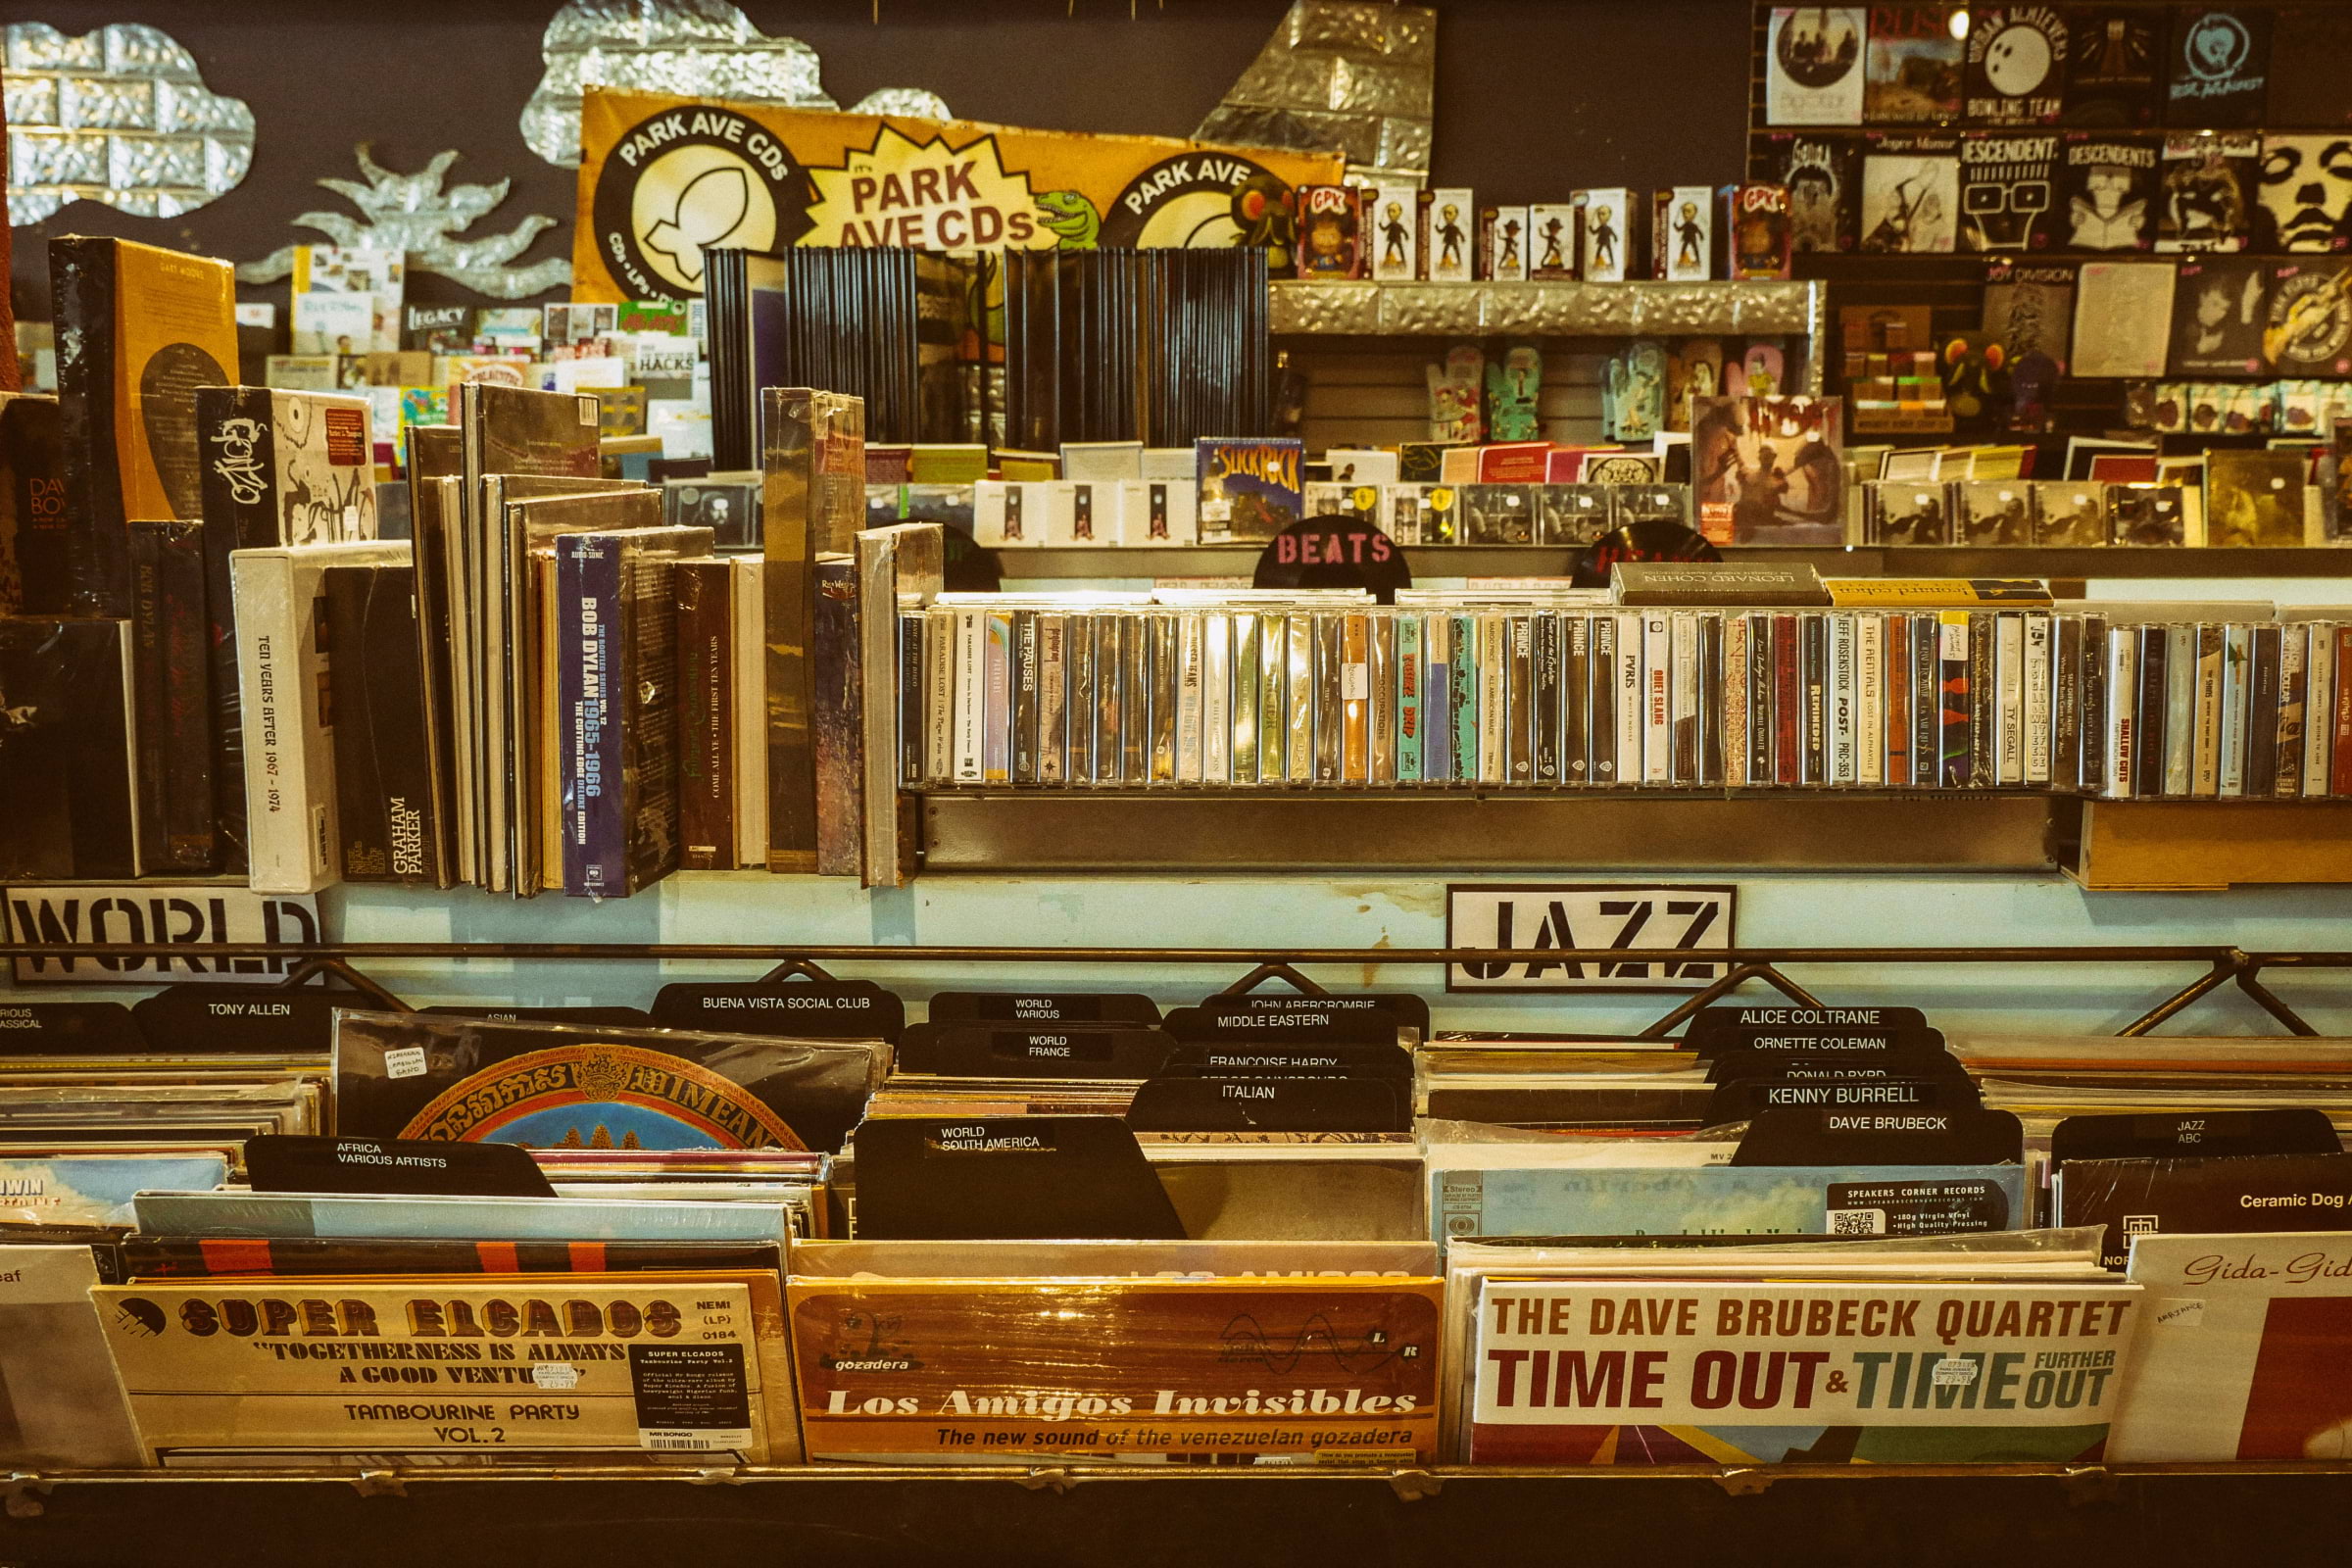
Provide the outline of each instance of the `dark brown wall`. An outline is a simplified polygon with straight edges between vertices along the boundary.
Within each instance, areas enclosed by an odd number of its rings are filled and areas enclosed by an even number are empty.
[[[357,177],[351,149],[366,140],[387,169],[414,170],[445,147],[462,152],[452,179],[514,182],[507,204],[483,229],[504,229],[533,211],[562,220],[531,255],[568,254],[573,172],[544,164],[522,144],[516,118],[540,74],[539,41],[556,0],[46,0],[36,18],[71,33],[123,21],[163,26],[195,54],[210,87],[252,104],[259,138],[245,183],[212,205],[173,220],[137,220],[86,203],[18,232],[13,286],[24,315],[46,318],[45,239],[59,232],[114,233],[247,262],[309,234],[290,225],[303,210],[348,211],[342,199],[311,183],[321,176]],[[1503,200],[1551,199],[1581,185],[1723,183],[1740,176],[1750,11],[1744,0],[1460,0],[1441,7],[1435,179]],[[867,0],[743,0],[743,9],[764,31],[801,37],[822,57],[826,89],[845,106],[881,85],[931,87],[961,117],[1037,127],[1186,135],[1250,61],[1287,9],[1287,0],[1135,0],[1133,21],[1126,0],[881,0],[878,26]],[[411,298],[464,297],[441,280],[417,277]],[[244,292],[275,299],[284,285]]]

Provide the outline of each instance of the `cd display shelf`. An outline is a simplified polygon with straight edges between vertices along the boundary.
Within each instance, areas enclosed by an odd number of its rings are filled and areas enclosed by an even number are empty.
[[[1806,791],[1208,790],[933,790],[915,799],[920,848],[916,873],[1348,870],[1504,872],[1542,864],[1604,871],[1671,870],[1964,871],[2062,874],[2094,891],[2172,891],[2273,884],[2352,884],[2352,800],[2109,801],[2020,791]]]
[[[1881,1563],[1899,1553],[1914,1568],[2080,1564],[2093,1555],[2150,1565],[2341,1560],[2341,1524],[2352,1504],[2352,1464],[1698,1466],[1581,1468],[1136,1466],[999,1467],[304,1467],[0,1475],[0,1563],[12,1568],[75,1568],[171,1562],[177,1568],[411,1568],[419,1561],[503,1568],[644,1568],[648,1564],[948,1568],[1115,1563],[1122,1568],[1355,1562],[1397,1568],[1474,1561],[1555,1561],[1571,1534],[1580,1565]],[[1313,992],[1299,966],[1455,962],[1515,956],[1474,949],[1051,949],[387,943],[219,949],[219,956],[301,957],[287,985],[324,978],[358,986],[377,1004],[398,1004],[358,969],[374,957],[498,957],[614,964],[661,957],[780,963],[775,978],[839,958],[895,965],[1067,962],[1244,969],[1229,994],[1274,979]],[[2121,1032],[2146,1034],[2230,985],[2294,1034],[2312,1030],[2263,980],[2269,972],[2352,972],[2352,952],[2245,952],[2230,948],[1811,949],[1752,947],[1722,952],[1723,975],[1642,1031],[1660,1037],[1704,1004],[1757,982],[1810,1006],[1820,1002],[1785,971],[1810,964],[1887,966],[1975,962],[2113,965],[2163,960],[2204,969]],[[1689,958],[1682,950],[1573,950],[1561,958],[1657,962]],[[77,947],[91,956],[157,953],[155,946]]]
[[[1722,552],[1731,563],[1810,563],[1823,577],[1961,578],[2030,578],[2047,580],[2059,600],[2083,598],[2091,580],[2352,579],[2352,549],[2329,547],[2240,549],[2213,547],[2013,550],[1861,546],[1806,549],[1733,545]],[[1265,548],[1260,542],[1174,547],[1000,548],[994,554],[1006,579],[1151,579],[1199,576],[1249,577]],[[1564,545],[1406,545],[1403,553],[1416,582],[1467,578],[1567,577],[1582,548]],[[2231,598],[2226,582],[2211,597]]]

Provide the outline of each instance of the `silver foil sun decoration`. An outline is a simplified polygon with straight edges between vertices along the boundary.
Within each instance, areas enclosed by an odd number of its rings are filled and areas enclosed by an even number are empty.
[[[171,35],[151,26],[116,24],[74,37],[43,24],[15,23],[0,30],[5,52],[5,106],[9,131],[8,221],[20,225],[43,221],[74,200],[91,200],[139,217],[170,218],[200,208],[239,185],[250,167],[256,135],[249,105],[207,89],[193,56]]]
[[[525,266],[514,262],[557,220],[532,214],[504,233],[467,237],[464,232],[506,199],[512,183],[445,186],[445,175],[460,155],[452,150],[437,154],[420,172],[403,174],[379,167],[363,143],[355,154],[367,183],[322,177],[317,183],[345,197],[364,215],[364,221],[339,213],[307,212],[294,219],[294,225],[326,234],[339,247],[405,252],[410,270],[444,275],[485,296],[504,299],[521,299],[570,282],[569,261],[555,257]],[[273,282],[292,273],[294,246],[287,246],[260,262],[238,266],[237,276],[246,283]]]
[[[575,168],[581,160],[580,120],[583,87],[594,86],[835,111],[841,107],[820,85],[820,59],[812,48],[794,37],[765,35],[728,0],[570,0],[550,21],[541,43],[546,72],[522,113],[520,126],[526,145],[549,163]],[[856,112],[948,118],[948,108],[937,95],[917,88],[884,88],[854,105]]]

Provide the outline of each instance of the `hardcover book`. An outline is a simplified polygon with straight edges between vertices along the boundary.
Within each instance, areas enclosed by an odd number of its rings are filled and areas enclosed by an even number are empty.
[[[362,541],[239,551],[229,565],[237,613],[236,683],[243,695],[241,756],[249,834],[249,884],[257,893],[314,893],[341,877],[342,842],[337,790],[324,573],[330,564],[380,565],[407,564],[411,548],[406,541]]]
[[[74,589],[72,557],[76,537],[69,519],[59,403],[55,397],[0,393],[0,613],[41,616],[68,613]]]
[[[710,533],[696,527],[564,533],[555,540],[556,594],[550,612],[557,628],[553,706],[562,741],[554,763],[559,794],[564,890],[578,897],[628,897],[676,868],[679,859],[678,741],[675,562],[710,553]]]
[[[50,241],[50,264],[59,349],[58,373],[69,514],[77,539],[73,613],[122,615],[129,609],[129,578],[126,525],[130,519],[190,519],[202,515],[195,389],[234,383],[237,361],[233,273],[228,264],[117,239],[65,236]]]
[[[849,552],[864,514],[864,407],[861,399],[816,390],[765,389],[763,544],[768,656],[765,675],[768,758],[769,871],[813,873],[817,855],[816,760],[814,740],[815,673],[810,654],[816,612],[815,557]]]
[[[332,729],[339,868],[344,881],[443,886],[449,882],[444,831],[434,812],[418,648],[414,567],[408,564],[331,564],[320,574],[327,614],[327,724]]]
[[[128,528],[133,599],[132,625],[142,871],[153,874],[202,874],[217,862],[209,638],[202,527],[198,522],[132,521]]]
[[[10,720],[0,727],[0,799],[12,804],[0,816],[0,874],[24,880],[126,879],[139,875],[141,857],[137,823],[134,667],[129,621],[111,619],[49,620],[0,619],[0,706]]]

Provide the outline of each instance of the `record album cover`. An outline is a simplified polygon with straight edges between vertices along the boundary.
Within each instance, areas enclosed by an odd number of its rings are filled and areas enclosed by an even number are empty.
[[[1953,31],[1951,8],[1944,5],[1875,5],[1869,8],[1869,33],[1866,56],[1863,117],[1866,122],[1892,124],[1938,124],[1954,121],[1960,112],[1966,42]]]
[[[2168,55],[2166,122],[2174,126],[2227,127],[2262,125],[2267,106],[2274,8],[2258,5],[2222,7],[2181,6],[2176,12]]]
[[[2265,373],[2264,335],[2270,323],[2269,304],[2272,265],[2263,259],[2202,255],[2184,260],[2179,269],[2169,367],[2171,375],[2186,378],[2246,377]]]
[[[1964,134],[1960,148],[1960,249],[2008,252],[2049,248],[2060,225],[2053,221],[2060,139],[2055,131],[1988,131]]]
[[[2060,221],[2056,226],[2058,245],[2066,250],[2106,252],[2151,249],[2156,232],[2158,142],[2153,138],[2115,133],[2072,132],[2065,139],[2060,162]]]
[[[1691,474],[1700,532],[1717,544],[1836,545],[1843,543],[1842,404],[1839,399],[1736,398],[1692,399]]]
[[[880,1042],[809,1041],[652,1029],[596,1030],[559,1023],[508,1023],[416,1014],[381,1014],[345,1010],[336,1015],[334,1052],[339,1133],[564,1148],[838,1149],[887,1069],[890,1051]]]
[[[2175,133],[2166,135],[2160,160],[2156,240],[2158,251],[2238,251],[2248,247],[2261,185],[2263,139],[2255,132]]]
[[[2216,450],[2207,454],[2205,503],[2207,543],[2212,546],[2273,548],[2301,546],[2305,541],[2304,497],[2306,462],[2298,452]]]
[[[1863,118],[1867,7],[1776,7],[1771,11],[1765,67],[1765,121],[1772,125],[1859,124]]]
[[[2341,377],[2352,373],[2352,259],[2330,258],[2279,263],[2273,270],[2263,352],[2273,374],[2283,378]]]
[[[1873,253],[1944,253],[1956,249],[1959,209],[1959,137],[1951,135],[1889,135],[1875,137],[1863,161],[1859,249]]]
[[[2153,7],[2101,5],[2072,7],[2067,14],[2069,32],[2063,124],[2087,127],[2146,126],[2161,122],[2167,30],[2165,12]]]
[[[2253,249],[2264,252],[2310,253],[2352,249],[2352,136],[2341,132],[2310,134],[2273,132],[2263,136],[2257,210],[2253,213]]]
[[[1982,7],[1971,12],[1963,111],[1970,122],[1988,124],[2054,123],[2062,111],[2070,32],[2057,8],[2046,5]]]
[[[1221,439],[1204,437],[1196,442],[1200,527],[1203,539],[1257,541],[1269,540],[1298,520],[1302,513],[1301,466],[1303,459],[1302,443],[1294,439]]]
[[[0,799],[11,803],[0,814],[0,872],[13,879],[127,879],[137,875],[132,662],[128,621],[0,619]]]
[[[1790,247],[1799,252],[1840,252],[1854,250],[1859,238],[1864,139],[1857,135],[1799,133],[1772,137],[1772,178],[1788,191]]]
[[[2023,480],[1958,482],[1952,486],[1955,513],[1953,543],[1980,548],[2021,548],[2034,542],[2036,522],[2034,486]]]

